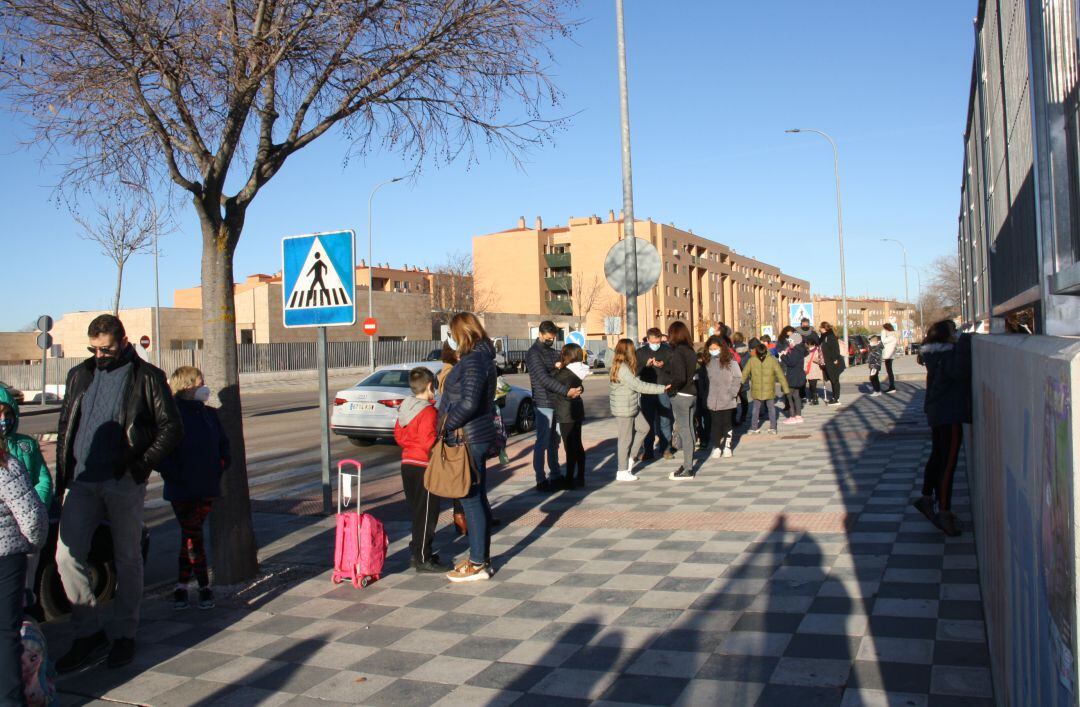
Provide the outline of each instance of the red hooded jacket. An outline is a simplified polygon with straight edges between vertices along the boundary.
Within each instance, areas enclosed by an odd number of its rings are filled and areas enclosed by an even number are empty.
[[[430,453],[436,441],[437,435],[437,411],[434,405],[428,403],[422,410],[409,420],[405,426],[401,425],[400,420],[395,423],[394,438],[402,450],[402,463],[416,466],[425,467],[429,464]]]

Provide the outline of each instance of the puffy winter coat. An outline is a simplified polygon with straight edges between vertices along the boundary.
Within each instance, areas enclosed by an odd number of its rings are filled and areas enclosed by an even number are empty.
[[[659,384],[643,382],[625,363],[621,363],[616,372],[616,380],[610,383],[609,390],[609,403],[611,412],[614,417],[634,417],[638,414],[640,407],[640,395],[645,394],[657,395],[665,392],[664,386]]]
[[[807,352],[803,367],[807,381],[823,381],[823,375],[821,367],[817,362],[819,347],[815,344],[807,347]]]
[[[225,469],[231,465],[230,444],[215,410],[198,401],[177,398],[176,403],[182,423],[183,437],[179,446],[156,467],[164,480],[163,499],[170,501],[191,501],[217,498],[221,496],[220,480]]]
[[[530,380],[534,405],[538,408],[554,408],[554,396],[559,395],[565,396],[568,391],[565,386],[554,379],[555,365],[559,358],[559,354],[555,349],[544,346],[538,338],[526,353],[525,361]]]
[[[37,441],[31,437],[17,433],[20,416],[19,406],[6,387],[0,387],[0,404],[5,404],[11,408],[14,414],[14,424],[6,436],[0,440],[6,446],[8,453],[20,461],[28,473],[30,482],[46,507],[51,505],[53,497],[53,481]]]
[[[882,360],[890,360],[895,358],[898,342],[898,338],[896,333],[883,329],[880,334],[881,342],[883,346]]]
[[[39,550],[46,542],[49,526],[46,508],[29,482],[26,470],[18,459],[11,455],[7,455],[5,460],[0,461],[0,555],[5,556],[30,553]]]
[[[440,413],[446,417],[444,432],[448,436],[462,429],[469,444],[489,444],[495,441],[495,427],[493,417],[493,409],[497,385],[497,374],[494,361],[495,353],[492,343],[486,339],[477,343],[473,350],[462,356],[446,378],[439,404]]]
[[[671,358],[665,367],[669,368],[670,381],[671,387],[667,394],[672,397],[680,393],[696,396],[695,376],[697,367],[697,356],[690,345],[679,345],[672,349]]]
[[[417,466],[426,467],[430,460],[430,453],[436,441],[437,435],[437,411],[434,405],[415,397],[410,397],[405,399],[399,409],[398,419],[395,421],[394,438],[402,451],[402,463]]]
[[[785,394],[790,393],[790,388],[779,363],[777,359],[768,355],[763,360],[754,355],[750,359],[743,371],[742,382],[749,380],[751,397],[756,400],[772,400],[776,397],[775,388],[776,384],[780,383],[782,390]]]
[[[876,372],[881,370],[882,366],[884,348],[885,348],[883,344],[879,342],[878,344],[872,344],[869,346],[867,363],[872,372]]]
[[[719,357],[711,357],[705,367],[707,378],[708,390],[706,406],[709,410],[717,411],[733,409],[737,406],[739,393],[742,387],[742,379],[739,365],[734,358],[725,365],[720,363]]]
[[[927,371],[927,378],[924,408],[930,427],[953,424],[970,423],[972,419],[971,408],[971,362],[970,335],[966,334],[956,343],[924,344],[920,349],[920,358]]]
[[[821,340],[820,347],[823,358],[826,371],[831,375],[837,375],[845,369],[847,357],[846,353],[842,355],[840,350],[841,346],[835,332],[828,332],[822,335]]]
[[[584,419],[584,403],[581,397],[571,398],[565,395],[554,396],[554,420],[558,423],[567,424]],[[562,368],[557,370],[554,376],[557,381],[566,386],[568,390],[582,386],[582,380],[568,368]]]
[[[784,353],[780,357],[781,366],[784,372],[786,381],[791,388],[800,388],[805,385],[807,380],[806,369],[807,351],[804,345],[798,344],[791,347]]]

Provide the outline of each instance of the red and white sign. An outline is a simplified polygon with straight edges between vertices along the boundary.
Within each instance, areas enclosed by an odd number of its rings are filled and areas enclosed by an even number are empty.
[[[374,336],[377,332],[378,328],[376,319],[372,317],[368,317],[363,321],[362,328],[363,332],[369,336]]]
[[[151,344],[151,338],[147,335],[143,335],[140,339],[139,343],[144,350],[149,348]]]

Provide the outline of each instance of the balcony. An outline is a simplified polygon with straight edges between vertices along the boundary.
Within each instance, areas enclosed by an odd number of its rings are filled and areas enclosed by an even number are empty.
[[[571,267],[571,257],[570,253],[545,253],[545,260],[548,268],[555,269],[567,269]]]
[[[545,280],[548,289],[553,292],[570,292],[572,285],[572,278],[568,275],[564,276],[546,277]]]
[[[548,312],[555,315],[562,315],[567,316],[572,315],[573,311],[572,302],[569,300],[550,300],[546,302]]]

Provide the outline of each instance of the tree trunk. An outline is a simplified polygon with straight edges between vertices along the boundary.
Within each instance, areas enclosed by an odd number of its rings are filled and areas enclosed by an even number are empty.
[[[228,233],[229,224],[202,212],[200,216],[203,239],[202,274],[203,340],[203,372],[205,383],[218,396],[219,416],[231,445],[231,465],[222,477],[222,497],[214,503],[210,518],[211,539],[215,583],[234,584],[254,577],[258,570],[257,547],[254,535],[248,482],[237,355],[233,282],[233,255],[239,233]]]
[[[118,317],[121,297],[122,281],[125,262],[121,260],[117,262],[117,277],[113,305],[113,315]]]

